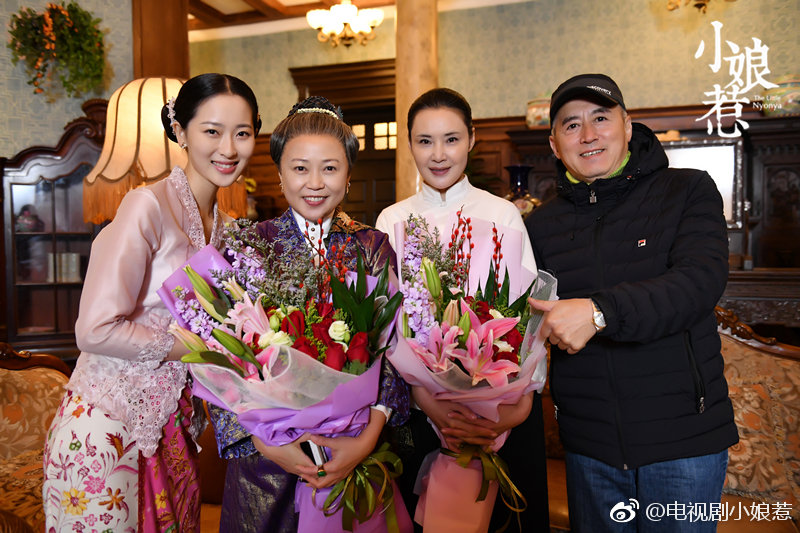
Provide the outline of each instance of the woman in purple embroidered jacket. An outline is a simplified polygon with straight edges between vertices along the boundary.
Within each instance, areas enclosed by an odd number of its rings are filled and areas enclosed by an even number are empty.
[[[133,531],[199,531],[200,494],[196,464],[197,450],[192,440],[202,425],[202,410],[196,417],[187,385],[187,369],[178,359],[188,351],[166,331],[172,318],[156,293],[163,280],[209,242],[219,247],[226,215],[217,210],[215,199],[218,188],[230,185],[238,178],[253,153],[260,123],[255,95],[243,81],[225,74],[204,74],[186,81],[176,98],[163,107],[162,118],[167,136],[187,151],[188,161],[185,168],[175,167],[168,177],[153,185],[131,191],[124,197],[113,220],[94,240],[75,330],[77,342],[82,351],[61,405],[53,421],[45,448],[43,498],[48,531],[82,530]]]
[[[352,240],[344,249],[346,267],[354,270],[358,249],[362,253],[367,272],[376,275],[394,253],[385,234],[350,219],[339,206],[349,187],[350,171],[358,153],[358,139],[344,122],[340,111],[324,98],[312,97],[296,105],[270,136],[270,154],[278,167],[282,190],[290,207],[281,217],[259,223],[258,232],[269,241],[277,241],[277,247],[308,247],[310,261],[312,250],[305,237],[305,231],[315,243],[322,232],[326,251],[340,250],[348,237]],[[317,468],[301,449],[299,440],[281,447],[267,446],[247,433],[238,423],[235,414],[210,406],[221,457],[228,459],[220,532],[273,533],[289,533],[297,530],[297,516],[294,508],[295,486],[298,475],[317,488],[332,486],[344,477],[372,451],[385,424],[393,426],[404,423],[408,416],[408,386],[384,360],[378,402],[371,411],[369,424],[358,437],[325,438],[318,436],[310,437],[314,443],[332,449],[332,457],[324,465],[326,477],[317,477]]]

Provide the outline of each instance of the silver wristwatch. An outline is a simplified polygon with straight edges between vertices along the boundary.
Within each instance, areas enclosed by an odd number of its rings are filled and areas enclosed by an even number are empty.
[[[601,331],[606,327],[606,323],[605,318],[602,312],[597,305],[594,300],[591,300],[593,310],[592,321],[597,333]]]

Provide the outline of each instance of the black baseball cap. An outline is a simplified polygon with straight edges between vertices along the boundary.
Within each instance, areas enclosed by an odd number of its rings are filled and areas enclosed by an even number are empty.
[[[555,90],[551,98],[549,115],[552,124],[560,108],[570,101],[577,99],[584,99],[614,106],[619,105],[626,109],[621,91],[615,81],[605,74],[580,74],[565,81]]]

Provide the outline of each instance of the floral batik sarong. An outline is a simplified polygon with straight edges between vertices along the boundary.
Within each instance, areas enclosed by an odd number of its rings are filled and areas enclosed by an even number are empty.
[[[169,420],[163,429],[164,434],[154,455],[149,458],[139,455],[139,531],[145,533],[198,532],[200,519],[200,487],[197,468],[198,458],[196,447],[189,433],[193,410],[190,392],[188,387],[183,390],[177,411],[171,415]]]
[[[120,533],[132,533],[137,530],[138,512],[138,450],[129,432],[123,423],[112,418],[103,411],[84,402],[78,394],[67,392],[51,425],[44,451],[43,466],[44,470],[43,499],[47,533],[74,531]]]
[[[84,402],[78,394],[67,392],[52,423],[45,448],[43,498],[48,533],[71,531],[113,533],[199,531],[199,486],[196,449],[188,433],[192,410],[188,387],[183,393],[176,412],[172,414],[164,429],[165,433],[154,456],[148,459],[141,455],[126,426],[103,411]]]

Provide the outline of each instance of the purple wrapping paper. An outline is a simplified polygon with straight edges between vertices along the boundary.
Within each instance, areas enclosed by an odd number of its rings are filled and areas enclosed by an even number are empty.
[[[329,436],[357,436],[369,422],[370,408],[377,400],[382,368],[382,358],[378,358],[365,373],[338,384],[328,396],[314,404],[295,409],[264,404],[264,408],[243,408],[235,398],[245,401],[250,394],[246,391],[269,391],[273,383],[242,378],[235,372],[223,369],[204,386],[204,376],[197,375],[195,369],[206,365],[198,364],[188,365],[194,377],[192,391],[194,395],[220,407],[236,413],[240,424],[250,433],[269,445],[278,446],[293,442],[307,433]],[[313,489],[303,482],[298,482],[295,495],[296,511],[300,513],[299,533],[317,533],[321,531],[344,531],[341,527],[341,511],[330,517],[325,516],[321,508],[331,489],[318,490],[314,501],[311,495]],[[232,269],[230,265],[216,249],[209,244],[186,262],[210,285],[216,285],[209,271]],[[173,289],[179,286],[191,291],[192,285],[182,267],[165,280],[157,292],[180,327],[189,328],[176,309]],[[412,522],[395,483],[394,496],[400,533],[413,533]],[[383,533],[387,531],[385,518],[382,512],[377,512],[365,524],[355,523],[354,533]],[[313,382],[306,373],[298,372],[298,382]],[[367,279],[369,292],[374,289],[377,279],[369,275]],[[286,401],[285,390],[274,394],[276,401]],[[235,388],[240,390],[226,402],[225,393]],[[348,272],[348,283],[355,281],[355,273]],[[393,321],[385,331],[388,336],[394,329]],[[310,357],[287,347],[304,359]],[[323,363],[315,361],[313,365],[319,365],[331,372]]]
[[[298,481],[295,494],[295,509],[299,514],[298,533],[347,533],[341,522],[341,510],[327,518],[322,511],[322,506],[332,489],[328,488],[317,491],[312,500],[313,489],[303,481]],[[394,504],[400,533],[413,533],[413,524],[396,483],[392,480]],[[364,523],[354,522],[353,533],[387,533],[386,522],[382,508]]]
[[[157,293],[179,326],[187,329],[191,329],[176,310],[175,305],[176,298],[172,291],[179,286],[193,293],[192,285],[183,269],[186,265],[190,265],[208,284],[215,287],[216,284],[210,275],[210,270],[231,270],[231,265],[213,245],[208,244],[188,260],[182,267],[171,274],[162,284]]]
[[[353,436],[359,434],[369,421],[369,407],[374,404],[377,398],[381,371],[381,360],[376,360],[365,373],[335,388],[332,394],[318,403],[300,410],[280,408],[249,410],[238,415],[239,422],[247,431],[261,439],[266,445],[279,446],[294,441],[306,432],[326,436]]]

